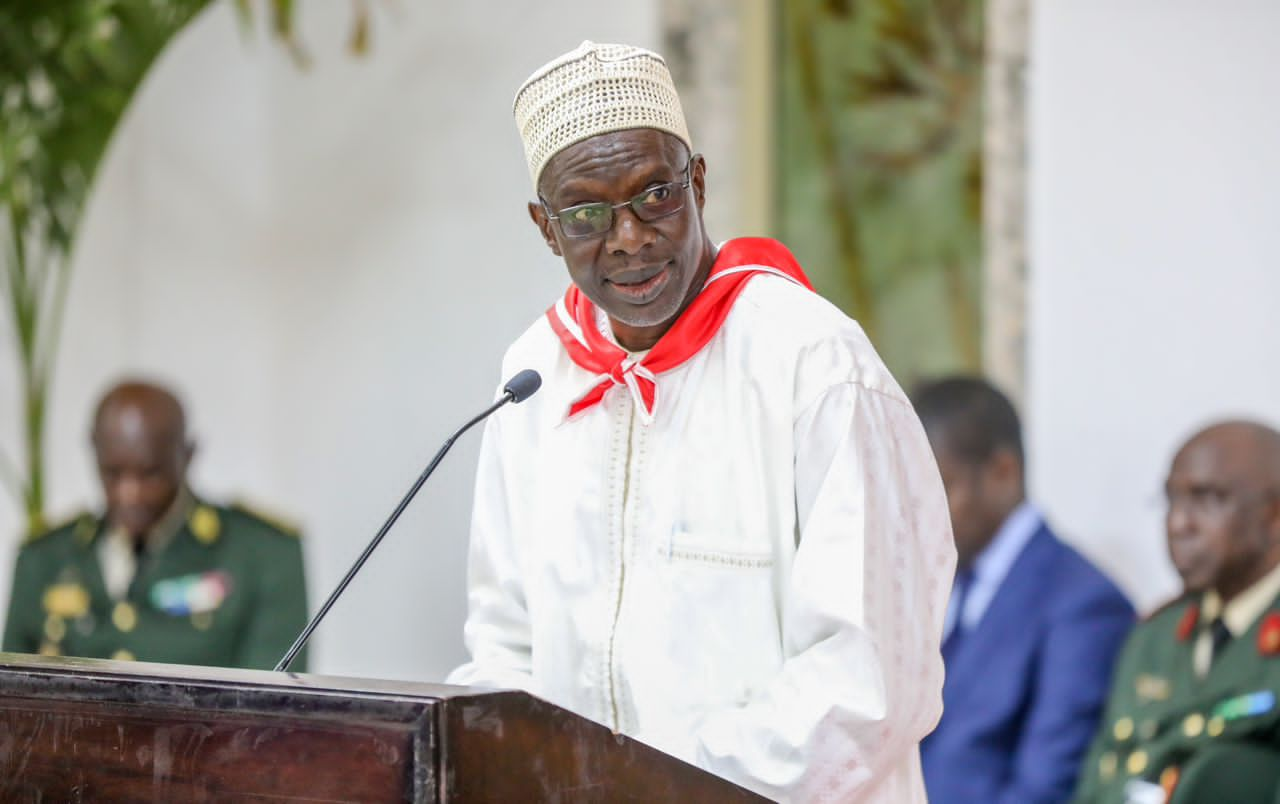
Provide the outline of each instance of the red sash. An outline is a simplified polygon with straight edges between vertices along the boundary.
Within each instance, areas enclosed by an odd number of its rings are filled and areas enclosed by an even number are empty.
[[[739,238],[727,242],[720,250],[703,289],[642,360],[633,361],[626,352],[599,332],[595,306],[575,285],[571,285],[563,298],[547,311],[548,320],[574,364],[598,376],[597,381],[586,392],[571,403],[568,415],[573,417],[599,403],[613,386],[625,386],[629,388],[646,423],[650,422],[657,402],[657,375],[678,367],[706,346],[722,326],[738,296],[752,277],[764,273],[780,275],[810,290],[812,285],[788,249],[776,240],[765,238]]]

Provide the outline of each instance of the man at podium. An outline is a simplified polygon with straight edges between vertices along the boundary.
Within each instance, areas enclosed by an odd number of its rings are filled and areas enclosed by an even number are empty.
[[[148,383],[125,382],[110,390],[99,403],[91,438],[107,507],[104,516],[84,515],[46,533],[34,535],[19,551],[3,638],[3,651],[190,664],[270,669],[307,620],[301,545],[297,535],[241,508],[217,506],[197,498],[187,487],[186,474],[195,447],[188,441],[184,411],[172,392]]]
[[[660,56],[636,47],[587,43],[538,69],[517,92],[514,109],[535,193],[528,212],[547,246],[565,261],[572,285],[511,347],[503,373],[533,367],[545,380],[540,395],[487,421],[478,472],[469,568],[468,662],[449,677],[452,683],[523,688],[774,799],[925,802],[917,745],[940,717],[942,676],[939,641],[955,560],[945,499],[930,447],[909,402],[857,324],[819,297],[790,253],[777,241],[750,237],[714,245],[702,225],[708,162],[694,150],[669,72]]]

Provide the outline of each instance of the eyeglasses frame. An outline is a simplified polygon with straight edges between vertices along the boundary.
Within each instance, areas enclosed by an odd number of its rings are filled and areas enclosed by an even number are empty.
[[[683,203],[676,209],[655,218],[646,219],[641,217],[634,205],[642,197],[658,187],[679,185],[681,193],[686,192],[692,183],[691,162],[701,154],[695,153],[690,155],[685,167],[681,172],[684,176],[683,180],[678,179],[657,184],[646,189],[626,201],[611,205],[606,202],[591,202],[570,206],[553,213],[546,199],[539,195],[539,200],[549,220],[560,221],[563,214],[584,206],[607,205],[610,211],[609,226],[599,232],[577,235],[567,233],[561,222],[560,231],[566,238],[580,240],[607,235],[613,228],[617,221],[616,210],[630,205],[633,213],[641,221],[651,223],[668,218],[682,211],[686,207]]]

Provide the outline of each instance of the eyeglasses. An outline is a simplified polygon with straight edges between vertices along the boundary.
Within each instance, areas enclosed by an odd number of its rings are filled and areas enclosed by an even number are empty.
[[[547,212],[549,219],[559,221],[562,232],[568,238],[587,238],[605,234],[613,227],[616,210],[629,205],[638,219],[645,222],[652,222],[673,215],[684,208],[686,196],[685,192],[691,183],[691,167],[693,155],[682,172],[686,178],[652,186],[627,201],[612,205],[605,202],[584,203],[563,209],[553,215],[544,198],[540,200]]]

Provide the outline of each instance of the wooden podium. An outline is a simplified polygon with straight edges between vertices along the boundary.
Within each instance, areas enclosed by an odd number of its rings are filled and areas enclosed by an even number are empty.
[[[131,802],[580,802],[752,802],[766,799],[528,694],[445,686],[266,672],[0,654],[0,802],[126,801]]]

